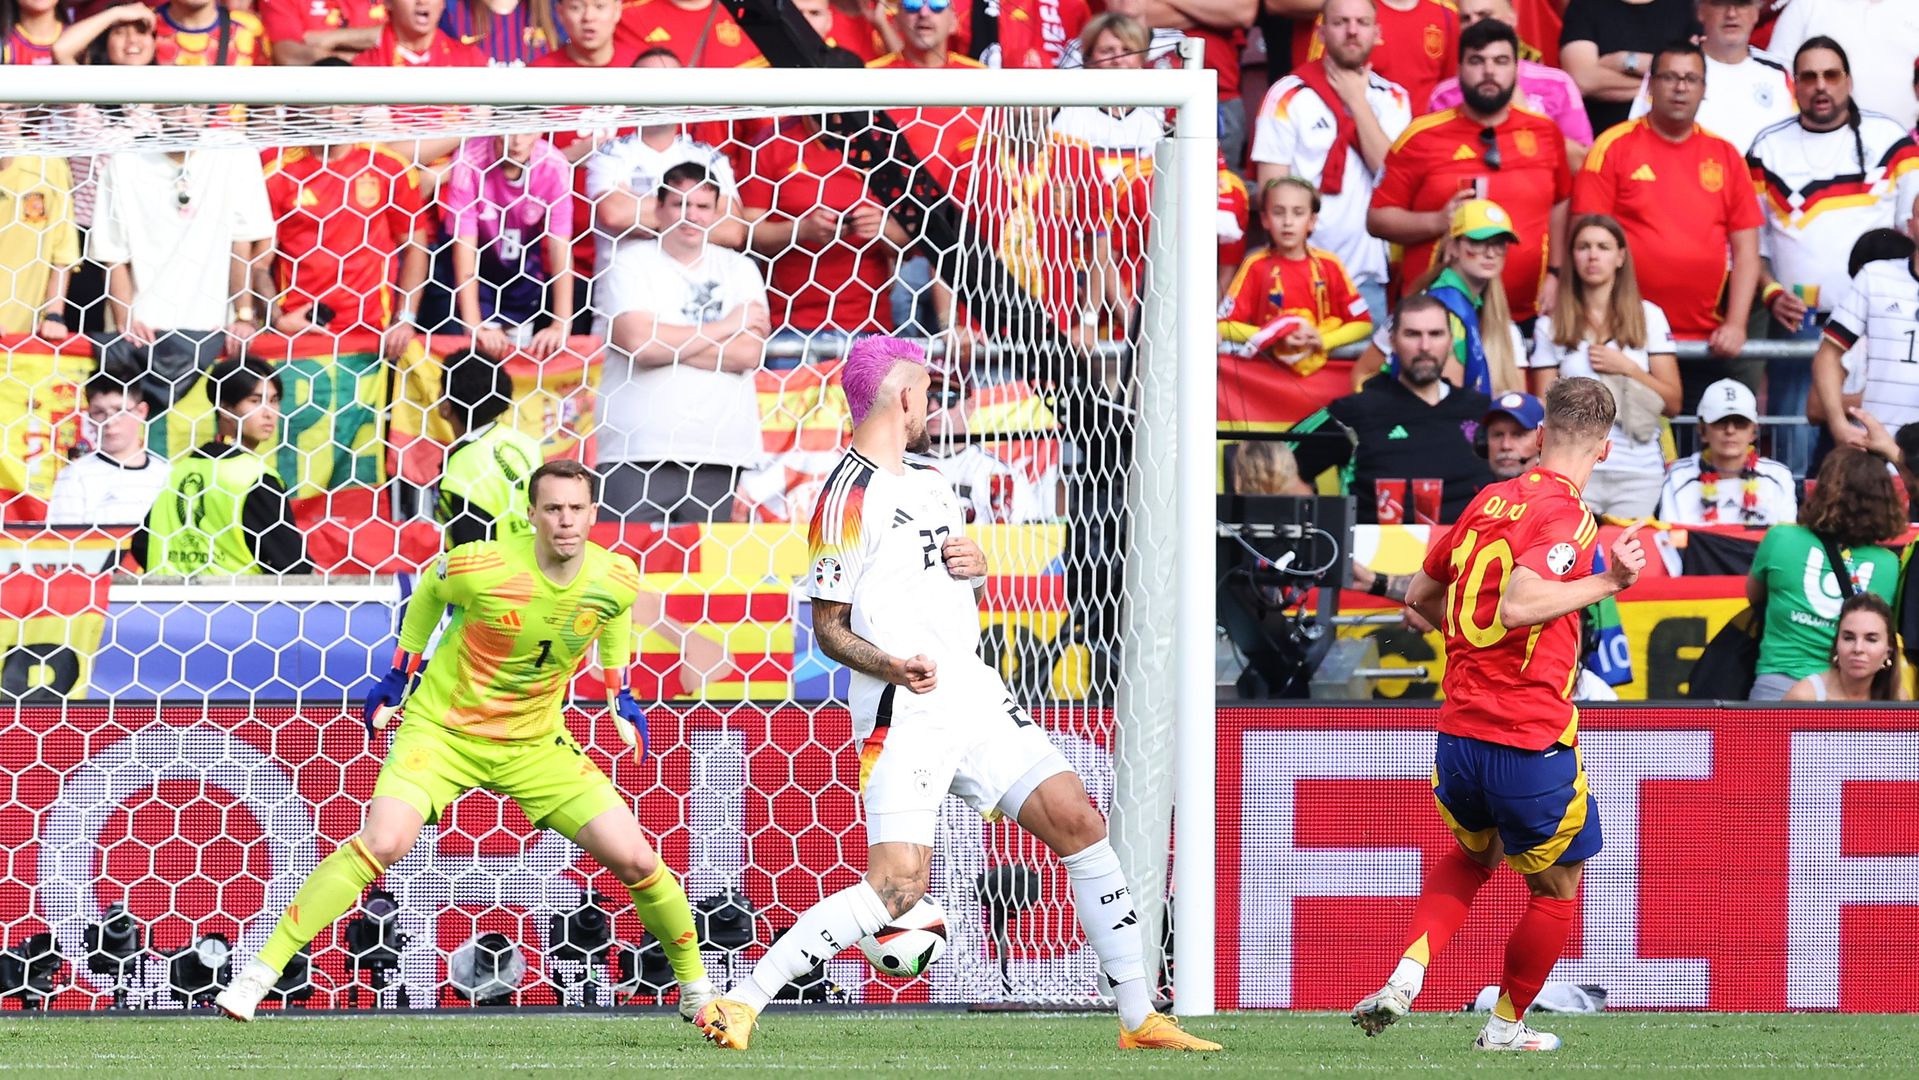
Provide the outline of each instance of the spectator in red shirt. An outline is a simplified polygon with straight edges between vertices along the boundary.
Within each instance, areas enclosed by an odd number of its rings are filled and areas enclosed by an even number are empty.
[[[1087,0],[1000,0],[983,8],[986,12],[997,11],[996,18],[980,18],[976,9],[981,0],[961,0],[954,47],[990,67],[1013,69],[1054,69],[1068,53],[1068,44],[1078,39],[1094,15]]]
[[[385,0],[256,0],[257,12],[265,28],[274,62],[283,66],[305,66],[326,58],[352,59],[377,45],[386,16]]]
[[[1674,44],[1654,53],[1651,68],[1651,112],[1602,133],[1576,179],[1572,215],[1606,214],[1621,222],[1632,250],[1642,253],[1637,278],[1644,297],[1665,312],[1676,341],[1709,341],[1712,358],[1685,361],[1679,366],[1686,391],[1683,408],[1694,408],[1705,386],[1734,374],[1733,366],[1746,342],[1746,328],[1760,276],[1759,231],[1764,221],[1741,149],[1695,123],[1705,86],[1706,60],[1697,45]]]
[[[388,5],[389,22],[382,30],[375,46],[359,54],[352,63],[357,66],[403,67],[486,67],[489,59],[483,52],[446,34],[439,27],[446,0],[392,0]]]
[[[1183,30],[1204,42],[1204,65],[1218,74],[1220,143],[1229,164],[1238,169],[1245,161],[1248,127],[1244,103],[1241,97],[1241,55],[1248,30],[1261,10],[1261,0],[1145,0],[1143,19],[1151,27]]]
[[[888,110],[912,150],[927,167],[930,175],[950,191],[954,172],[968,160],[979,137],[980,110],[943,106]],[[957,17],[950,0],[902,0],[898,24],[903,40],[903,50],[876,59],[866,66],[875,69],[982,69],[982,63],[949,48]]]
[[[1446,234],[1456,208],[1475,198],[1491,199],[1511,215],[1515,236],[1502,277],[1511,303],[1513,319],[1524,324],[1539,312],[1545,277],[1557,272],[1573,183],[1560,131],[1548,118],[1511,107],[1517,76],[1517,37],[1510,25],[1485,19],[1461,33],[1459,66],[1464,99],[1459,107],[1415,119],[1391,149],[1367,219],[1371,234],[1405,247],[1400,273],[1403,280],[1420,277],[1434,264],[1438,241]]]
[[[0,39],[0,64],[33,66],[50,65],[55,62],[52,50],[63,29],[58,0],[12,0],[0,4],[0,26],[5,28],[5,37]]]
[[[774,341],[844,338],[856,333],[891,330],[894,322],[888,292],[899,250],[909,242],[904,230],[867,190],[867,173],[847,159],[847,141],[841,126],[860,123],[858,115],[828,115],[829,131],[810,115],[789,119],[774,137],[754,149],[740,188],[741,212],[749,223],[749,250],[768,261],[768,290]]]
[[[289,336],[316,329],[338,334],[359,331],[383,334],[386,353],[396,358],[413,337],[417,297],[427,272],[426,246],[433,240],[419,179],[407,162],[387,149],[366,143],[296,147],[276,152],[266,164],[267,196],[276,222],[273,250],[260,270],[272,283],[259,291],[279,297],[273,329]],[[355,118],[352,108],[333,106],[329,119],[333,125],[350,126]],[[391,272],[397,260],[399,268],[398,297],[392,290]]]
[[[161,65],[184,66],[267,66],[271,61],[266,32],[259,18],[249,11],[234,10],[212,0],[169,0],[156,8],[156,62]]]
[[[660,46],[671,49],[685,67],[729,68],[767,66],[765,58],[724,6],[716,5],[715,0],[626,0],[615,38],[642,51]]]

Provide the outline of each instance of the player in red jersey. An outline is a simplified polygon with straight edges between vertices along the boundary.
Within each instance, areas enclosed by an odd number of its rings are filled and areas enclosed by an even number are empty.
[[[1502,859],[1525,879],[1531,894],[1526,911],[1507,942],[1500,998],[1474,1045],[1483,1050],[1555,1050],[1558,1037],[1529,1028],[1521,1019],[1563,950],[1572,922],[1583,862],[1601,849],[1601,828],[1576,741],[1578,711],[1570,699],[1578,669],[1579,612],[1633,584],[1647,560],[1633,526],[1612,544],[1604,574],[1591,574],[1598,524],[1581,501],[1580,488],[1609,450],[1615,407],[1611,392],[1596,379],[1576,378],[1555,383],[1547,397],[1541,462],[1515,478],[1483,488],[1441,541],[1433,545],[1408,591],[1407,604],[1443,631],[1448,659],[1435,753],[1434,788],[1437,809],[1459,843],[1428,866],[1405,952],[1385,986],[1353,1008],[1353,1022],[1372,1036],[1409,1012],[1428,965],[1464,922],[1474,897]]]

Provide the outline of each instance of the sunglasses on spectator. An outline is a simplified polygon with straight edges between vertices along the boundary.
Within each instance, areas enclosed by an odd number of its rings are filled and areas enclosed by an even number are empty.
[[[951,7],[952,0],[901,0],[900,5],[901,10],[907,14],[917,14],[924,10],[929,10],[936,14],[944,12]]]
[[[1482,160],[1487,167],[1494,170],[1501,170],[1503,161],[1502,156],[1497,144],[1497,131],[1491,127],[1481,129],[1478,138],[1485,149],[1482,154]]]

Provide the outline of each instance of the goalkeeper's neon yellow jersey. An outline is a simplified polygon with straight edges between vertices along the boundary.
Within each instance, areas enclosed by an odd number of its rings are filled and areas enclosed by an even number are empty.
[[[640,583],[633,560],[589,542],[573,582],[562,588],[548,579],[537,564],[533,535],[469,543],[447,552],[424,574],[408,605],[400,636],[400,648],[416,654],[424,648],[448,604],[453,608],[452,619],[418,689],[405,702],[406,721],[435,723],[457,732],[495,740],[520,740],[548,736],[561,725],[561,708],[573,678],[591,647],[597,642],[601,667],[622,671],[630,661],[632,642],[631,609]]]

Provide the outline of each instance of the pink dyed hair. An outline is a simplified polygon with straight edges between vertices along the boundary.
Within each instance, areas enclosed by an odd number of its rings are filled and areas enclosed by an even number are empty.
[[[925,368],[927,359],[924,349],[917,343],[889,335],[870,335],[856,340],[849,349],[841,373],[842,386],[855,426],[862,423],[873,406],[884,380],[896,365],[906,362]]]

